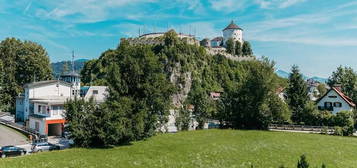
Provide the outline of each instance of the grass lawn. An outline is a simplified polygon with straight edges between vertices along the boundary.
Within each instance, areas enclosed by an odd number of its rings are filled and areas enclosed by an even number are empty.
[[[357,138],[349,137],[341,137],[311,134],[279,132],[257,131],[213,130],[205,130],[203,131],[182,132],[175,134],[164,134],[153,137],[145,141],[134,142],[132,145],[124,146],[108,149],[87,149],[75,148],[61,151],[47,152],[16,158],[0,159],[0,167],[12,168],[33,168],[60,167],[64,168],[81,167],[87,168],[98,167],[102,168],[109,167],[118,168],[143,167],[141,168],[157,167],[168,168],[175,167],[190,168],[203,167],[212,168],[235,167],[250,168],[251,163],[256,168],[277,168],[283,164],[288,167],[295,168],[299,156],[305,153],[312,167],[325,163],[328,168],[344,168],[357,167]]]

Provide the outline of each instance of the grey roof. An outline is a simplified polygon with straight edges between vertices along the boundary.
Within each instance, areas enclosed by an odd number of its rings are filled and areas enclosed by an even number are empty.
[[[229,29],[238,29],[243,30],[243,29],[239,27],[239,26],[234,23],[234,21],[230,21],[232,22],[224,29],[223,30],[223,31]]]
[[[46,81],[42,81],[36,82],[25,84],[24,88],[25,87],[36,87],[40,86],[47,85],[55,83],[59,83],[67,86],[71,86],[71,84],[60,80],[48,80]]]

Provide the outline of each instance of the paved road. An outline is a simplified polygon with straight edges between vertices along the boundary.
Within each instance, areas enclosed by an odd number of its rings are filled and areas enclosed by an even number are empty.
[[[26,144],[28,143],[25,136],[18,132],[14,130],[4,126],[0,124],[0,146],[13,145],[19,145]]]

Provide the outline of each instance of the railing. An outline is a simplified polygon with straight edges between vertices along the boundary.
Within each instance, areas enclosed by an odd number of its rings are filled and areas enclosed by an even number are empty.
[[[279,130],[296,131],[306,131],[311,132],[322,133],[333,134],[335,130],[333,127],[320,126],[316,126],[298,125],[288,125],[276,124],[272,124],[268,126],[269,130]]]

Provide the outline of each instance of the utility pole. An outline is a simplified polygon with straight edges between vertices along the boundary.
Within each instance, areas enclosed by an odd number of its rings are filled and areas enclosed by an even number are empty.
[[[74,56],[75,58],[74,53],[74,49],[72,52],[72,70],[73,74],[75,71],[74,67],[75,69],[74,62]]]

